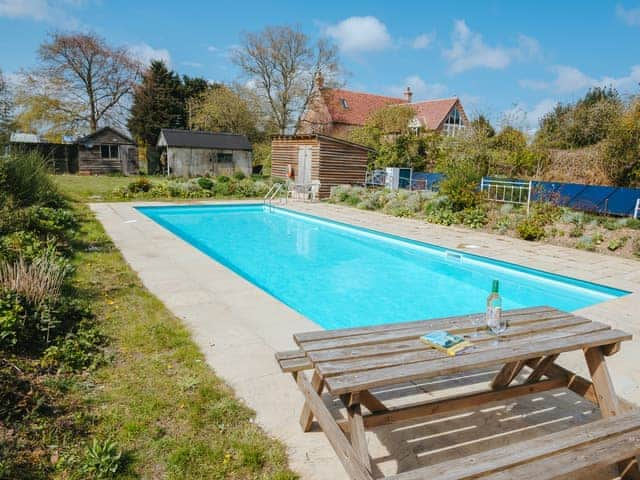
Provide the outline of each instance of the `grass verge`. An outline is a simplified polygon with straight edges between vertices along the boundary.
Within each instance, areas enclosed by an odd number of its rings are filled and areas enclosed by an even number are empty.
[[[95,372],[95,379],[98,386],[91,395],[91,411],[96,416],[95,431],[97,436],[116,440],[127,455],[129,464],[123,478],[222,478],[291,479],[296,477],[287,468],[286,454],[282,445],[266,436],[253,422],[253,412],[235,399],[233,393],[210,369],[184,326],[164,306],[160,301],[148,292],[117,250],[113,248],[105,233],[86,206],[78,206],[83,218],[81,235],[90,245],[103,245],[78,254],[77,286],[93,299],[94,309],[99,322],[111,340],[113,363]]]

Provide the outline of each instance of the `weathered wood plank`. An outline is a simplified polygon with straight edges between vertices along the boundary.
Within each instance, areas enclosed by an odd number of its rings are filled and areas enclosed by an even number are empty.
[[[420,362],[431,361],[450,358],[442,351],[426,347],[415,351],[368,357],[362,357],[352,360],[342,360],[316,363],[315,367],[325,378],[350,373],[361,372],[400,365],[406,365]],[[460,358],[465,356],[507,348],[514,346],[566,337],[591,333],[611,329],[608,325],[596,322],[588,322],[560,329],[538,332],[533,332],[527,335],[523,335],[512,338],[505,336],[503,341],[495,344],[495,337],[487,334],[486,337],[480,337],[475,340],[476,344],[473,348],[459,354],[454,358]]]
[[[415,326],[404,329],[378,333],[378,332],[362,335],[336,339],[303,343],[300,345],[303,350],[308,353],[318,350],[322,350],[378,344],[395,341],[417,338],[429,331],[437,329],[457,332],[459,334],[463,334],[478,330],[479,329],[467,321],[457,320],[451,320],[446,325],[434,326]],[[537,320],[534,322],[543,322],[553,320],[561,320],[570,321],[575,317],[568,314],[559,314],[551,318],[546,318],[542,320]],[[512,327],[524,324],[535,323],[528,319],[531,317],[521,317],[509,321]],[[480,331],[486,330],[486,328],[481,326]]]
[[[368,390],[364,390],[359,393],[361,404],[363,405],[373,413],[388,411],[387,407],[374,395]]]
[[[297,358],[301,358],[306,356],[305,352],[299,349],[294,350],[280,351],[275,353],[275,358],[279,361],[284,360],[288,360]]]
[[[547,367],[545,375],[550,378],[565,377],[569,379],[568,381],[567,388],[588,400],[596,404],[597,402],[595,391],[592,382],[563,367],[562,367],[554,363]],[[527,362],[528,366],[535,369],[539,362]]]
[[[335,420],[306,377],[302,372],[297,378],[298,387],[302,392],[306,399],[311,411],[315,417],[348,474],[355,480],[373,480],[372,476],[360,461],[359,456],[336,423]]]
[[[448,321],[458,319],[464,321],[468,321],[472,318],[483,313],[476,313],[467,315],[447,317],[439,319],[429,320],[417,320],[390,324],[330,330],[321,330],[294,334],[293,338],[297,344],[320,340],[327,340],[353,336],[371,333],[399,330],[413,326],[417,326],[439,325],[439,321],[445,323]],[[547,316],[560,314],[563,316],[568,314],[549,306],[541,306],[507,310],[503,314],[507,317],[515,321],[515,317],[522,316],[529,316],[533,319],[545,319]],[[440,328],[440,325],[433,328]]]
[[[349,425],[349,432],[351,443],[354,449],[359,456],[360,463],[370,472],[371,470],[371,462],[368,450],[365,431],[358,394],[352,394],[351,398],[346,406]]]
[[[492,380],[491,383],[491,389],[499,389],[507,387],[517,376],[524,367],[526,363],[523,359],[519,361],[506,363]]]
[[[336,360],[355,359],[362,357],[366,357],[419,350],[430,348],[419,340],[419,336],[426,332],[421,330],[421,334],[415,334],[410,338],[402,340],[369,345],[313,351],[307,352],[307,356],[314,363]],[[505,338],[509,338],[524,335],[529,333],[567,327],[580,324],[590,323],[591,320],[581,317],[571,315],[551,320],[520,324],[513,324],[501,335]],[[477,336],[472,339],[474,343],[496,339],[495,336],[485,329],[479,332]],[[457,334],[465,334],[464,329],[449,328],[449,332]]]
[[[453,460],[387,477],[388,480],[422,480],[428,478],[443,480],[461,480],[475,478],[507,478],[511,479],[522,478],[539,478],[540,471],[535,475],[496,477],[491,475],[512,467],[541,459],[544,465],[553,465],[565,455],[569,458],[576,458],[574,454],[576,448],[585,445],[596,445],[602,440],[623,438],[628,433],[634,439],[640,432],[640,415],[636,412],[631,414],[600,420],[514,444]],[[597,449],[589,455],[582,458],[595,464],[607,460],[610,452],[599,453]],[[632,447],[623,452],[624,456],[633,452],[638,447]],[[611,458],[609,464],[616,462]],[[548,463],[543,461],[549,459]]]
[[[306,401],[303,406],[303,408],[300,417],[300,424],[304,432],[310,431],[313,421],[313,414],[310,406],[308,401]],[[324,387],[324,381],[318,373],[314,371],[311,382],[311,386],[316,394],[321,395],[322,391]]]
[[[348,328],[346,329],[324,330],[319,330],[307,332],[297,333],[293,336],[297,344],[301,343],[319,340],[327,340],[371,333],[403,329],[420,323],[426,325],[434,322],[454,320],[455,319],[464,319],[469,320],[483,313],[478,313],[447,317],[436,319],[415,320],[390,324]],[[548,306],[540,306],[538,307],[530,307],[506,310],[503,315],[513,318],[517,316],[539,316],[543,318],[548,315],[560,313],[566,315],[567,313]]]
[[[295,358],[284,360],[279,361],[279,364],[282,371],[286,373],[296,372],[313,368],[313,366],[309,359],[305,357],[300,358]]]
[[[640,454],[640,431],[634,431],[578,446],[568,451],[554,454],[492,474],[479,477],[485,480],[505,480],[534,478],[538,480],[545,480],[575,478],[580,478],[597,468],[603,468],[622,461],[630,456],[634,456]]]
[[[550,366],[555,362],[559,355],[560,354],[553,354],[545,357],[539,360],[534,369],[529,375],[526,380],[526,383],[533,383],[539,381],[546,372]]]
[[[615,394],[612,381],[607,368],[602,350],[598,347],[587,349],[584,353],[587,364],[595,391],[598,405],[604,418],[616,415],[620,413],[620,407],[617,396]]]
[[[617,330],[605,330],[605,331],[535,342],[529,342],[517,345],[507,342],[504,348],[473,354],[461,355],[454,357],[383,368],[361,372],[352,373],[328,378],[325,382],[330,392],[336,395],[378,387],[402,383],[407,381],[431,378],[436,376],[449,375],[472,369],[477,369],[519,360],[527,360],[531,358],[574,350],[605,345],[632,339],[630,334]]]
[[[562,378],[555,378],[528,385],[518,385],[495,391],[489,391],[469,394],[452,398],[447,398],[425,404],[414,405],[393,409],[386,412],[376,412],[364,416],[364,424],[366,428],[372,428],[384,425],[438,414],[449,413],[474,407],[492,402],[498,402],[531,394],[538,393],[565,387],[567,380]]]

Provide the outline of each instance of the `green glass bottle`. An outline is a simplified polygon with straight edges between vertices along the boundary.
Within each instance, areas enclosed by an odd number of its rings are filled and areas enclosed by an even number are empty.
[[[502,316],[502,299],[499,293],[499,280],[493,280],[491,292],[487,299],[487,305],[485,318],[487,326],[494,334],[499,335],[505,331],[507,327],[506,319]]]

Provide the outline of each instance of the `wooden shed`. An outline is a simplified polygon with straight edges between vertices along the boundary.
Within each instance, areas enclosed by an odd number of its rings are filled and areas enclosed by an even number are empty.
[[[90,175],[119,172],[125,174],[137,173],[138,169],[137,158],[137,148],[134,141],[129,137],[113,128],[108,126],[99,129],[95,132],[76,141],[78,148],[78,173]]]
[[[369,155],[375,151],[368,147],[337,138],[319,134],[310,134],[306,135],[284,135],[272,137],[272,164],[271,173],[272,177],[289,178],[299,185],[311,185],[319,182],[319,198],[327,198],[333,185],[356,184],[363,185],[365,181]]]

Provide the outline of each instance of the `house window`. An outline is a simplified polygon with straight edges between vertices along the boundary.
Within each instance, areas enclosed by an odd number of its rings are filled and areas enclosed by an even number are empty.
[[[342,98],[341,97],[341,101],[340,99],[343,108],[346,109],[350,108],[349,107],[346,99]]]
[[[445,120],[443,130],[446,135],[451,136],[455,136],[461,131],[465,128],[462,117],[458,109],[454,107],[449,114]]]
[[[104,159],[117,159],[118,157],[118,145],[102,145],[100,146],[101,154],[101,158]]]
[[[232,163],[233,159],[233,157],[232,153],[218,153],[217,156],[217,162],[220,163]]]

